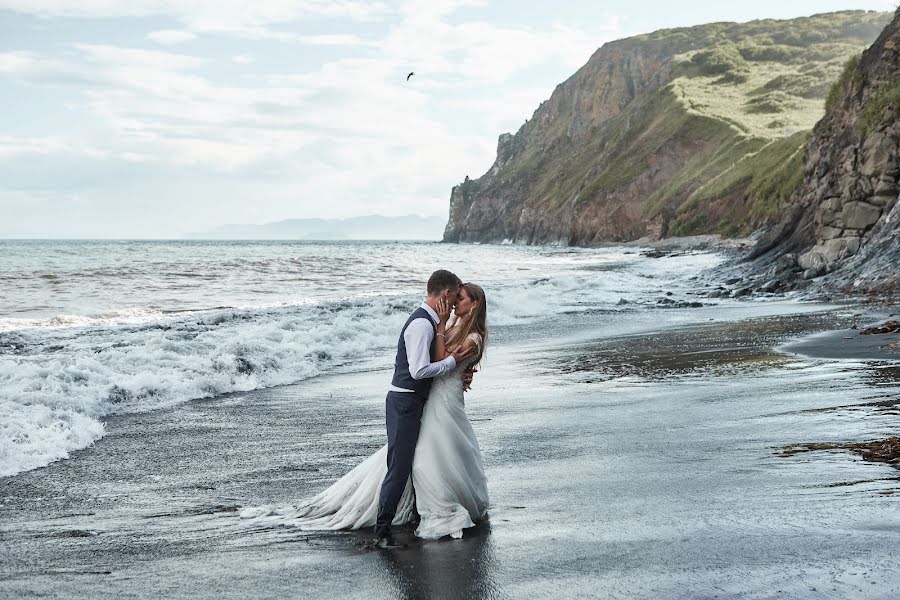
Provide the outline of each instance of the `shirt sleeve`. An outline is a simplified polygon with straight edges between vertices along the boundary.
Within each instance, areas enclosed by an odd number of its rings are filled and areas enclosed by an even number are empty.
[[[443,361],[431,362],[430,349],[431,343],[434,337],[434,330],[430,323],[424,318],[419,318],[412,321],[405,330],[404,337],[410,374],[413,379],[418,380],[437,377],[450,371],[456,367],[456,362],[453,356],[448,356]]]

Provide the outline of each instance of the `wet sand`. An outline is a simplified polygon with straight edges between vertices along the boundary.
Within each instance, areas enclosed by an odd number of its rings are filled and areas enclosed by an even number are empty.
[[[384,552],[365,549],[370,532],[312,533],[281,525],[247,523],[236,515],[241,507],[289,503],[320,490],[383,444],[383,371],[322,377],[294,385],[188,403],[171,409],[107,419],[107,435],[95,445],[51,466],[0,480],[0,597],[101,597],[533,598],[542,597],[660,598],[895,598],[899,593],[900,492],[898,470],[840,450],[778,456],[783,447],[811,442],[838,443],[883,439],[898,433],[895,402],[900,396],[900,366],[889,357],[812,357],[797,350],[797,339],[824,331],[846,331],[862,319],[850,308],[783,316],[753,316],[771,309],[665,312],[666,322],[648,323],[646,317],[600,329],[561,327],[551,334],[495,345],[466,402],[485,458],[492,504],[489,521],[459,539],[422,543],[404,531],[407,550]]]
[[[781,350],[787,352],[819,358],[884,360],[889,361],[900,361],[900,332],[873,334],[867,333],[866,329],[873,325],[867,314],[857,318],[855,322],[864,324],[853,328],[831,330],[807,336],[784,345]]]

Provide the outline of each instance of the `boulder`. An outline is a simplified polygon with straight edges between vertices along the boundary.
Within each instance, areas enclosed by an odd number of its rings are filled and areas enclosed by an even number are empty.
[[[782,286],[782,282],[778,279],[772,279],[768,281],[760,288],[762,292],[770,293],[775,291]]]
[[[839,228],[823,225],[818,228],[817,233],[817,237],[822,240],[827,240],[836,238],[841,236],[843,230]]]
[[[874,188],[874,194],[877,196],[881,195],[884,196],[896,195],[898,187],[896,179],[888,178],[883,175],[877,182]]]
[[[824,274],[824,267],[820,267],[818,268],[811,268],[804,271],[802,275],[803,279],[808,280],[816,278]]]
[[[824,271],[827,264],[821,251],[822,249],[821,245],[817,245],[807,252],[801,255],[798,259],[798,264],[804,271],[804,278],[807,278],[805,271]]]
[[[867,199],[866,202],[874,206],[882,208],[892,203],[896,199],[897,195],[895,193],[890,195],[879,195],[873,196]]]
[[[842,216],[843,201],[837,197],[827,198],[817,209],[815,216],[815,222],[821,226],[827,226],[840,229],[844,227]]]
[[[892,154],[886,146],[886,137],[883,133],[877,132],[868,136],[863,146],[861,154],[861,162],[859,167],[859,171],[862,175],[869,176],[879,175],[887,169],[892,160]]]
[[[867,177],[860,177],[855,173],[844,177],[841,181],[840,196],[842,199],[857,200],[873,194],[874,190],[871,180]]]
[[[859,249],[861,240],[859,236],[848,236],[840,238],[824,241],[822,253],[827,263],[831,264],[856,253]]]
[[[797,255],[793,253],[786,253],[779,257],[776,262],[776,270],[781,271],[795,268],[797,265]]]
[[[862,230],[866,229],[875,223],[881,215],[881,208],[867,203],[854,201],[845,203],[841,211],[841,218],[845,227],[853,229],[858,229]]]

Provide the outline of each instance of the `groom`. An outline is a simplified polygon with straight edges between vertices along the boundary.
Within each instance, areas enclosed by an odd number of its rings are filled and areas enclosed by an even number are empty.
[[[471,352],[455,348],[443,361],[431,362],[435,352],[436,336],[445,334],[438,330],[440,322],[436,309],[443,298],[450,307],[455,304],[462,283],[457,276],[447,270],[437,270],[428,279],[426,300],[410,315],[400,333],[393,377],[386,399],[386,420],[388,441],[387,472],[381,487],[378,513],[375,527],[376,545],[385,549],[398,547],[391,534],[391,525],[399,502],[411,473],[424,405],[431,387],[432,379],[450,371]]]

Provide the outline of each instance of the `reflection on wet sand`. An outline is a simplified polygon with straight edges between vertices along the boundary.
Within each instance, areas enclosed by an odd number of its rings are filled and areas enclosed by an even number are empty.
[[[405,599],[438,598],[504,598],[496,582],[498,566],[492,547],[489,522],[485,521],[473,528],[466,529],[464,537],[458,541],[448,538],[435,541],[423,541],[416,538],[411,531],[398,531],[395,538],[407,548],[379,552],[380,559],[386,567],[396,588],[396,597]]]
[[[871,383],[876,386],[896,386],[900,380],[900,364],[895,362],[893,363],[877,364],[873,365],[871,369],[867,370],[866,375],[868,380],[867,383]]]
[[[871,416],[900,415],[900,396],[889,394],[877,394],[874,400],[854,403],[803,409],[796,411],[796,413],[828,413],[843,417],[864,418]],[[893,363],[870,363],[864,367],[858,369],[860,382],[875,388],[888,387],[895,387],[900,381],[900,366]]]

